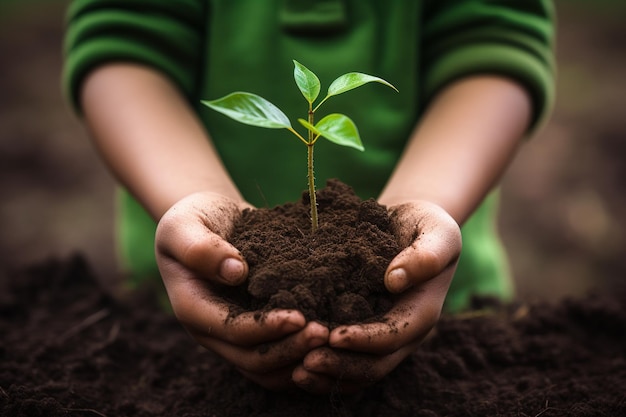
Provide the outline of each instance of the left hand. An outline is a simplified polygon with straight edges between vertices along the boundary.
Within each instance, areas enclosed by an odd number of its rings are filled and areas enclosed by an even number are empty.
[[[387,314],[385,322],[339,326],[330,333],[328,346],[317,348],[307,354],[302,364],[293,371],[292,378],[299,387],[314,393],[327,393],[333,391],[351,393],[374,383],[388,374],[404,359],[413,352],[438,321],[446,295],[456,268],[462,247],[460,227],[447,212],[437,205],[424,201],[412,201],[389,208],[395,234],[404,250],[392,260],[385,273],[385,286],[391,292],[399,295],[394,306]]]
[[[232,306],[216,289],[216,285],[229,286],[239,285],[247,278],[248,267],[241,253],[226,240],[242,210],[251,207],[247,202],[230,198],[218,193],[205,191],[191,194],[174,204],[162,217],[158,224],[156,236],[156,252],[157,262],[175,315],[187,332],[201,345],[217,354],[232,364],[249,379],[268,389],[276,390],[293,388],[292,371],[312,349],[327,344],[329,329],[316,322],[307,323],[303,314],[295,310],[277,309],[267,313],[262,320],[258,320],[258,311],[244,313],[233,318],[229,316]]]

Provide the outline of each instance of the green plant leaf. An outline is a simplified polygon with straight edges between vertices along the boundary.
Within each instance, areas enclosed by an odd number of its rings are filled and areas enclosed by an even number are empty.
[[[255,94],[243,92],[235,92],[218,99],[209,101],[202,101],[203,104],[239,122],[254,126],[268,128],[292,128],[290,121],[284,113],[277,107],[265,99]]]
[[[342,114],[335,113],[326,116],[322,119],[314,126],[303,119],[297,119],[301,124],[316,134],[321,136],[336,144],[354,148],[363,151],[364,149],[355,123],[348,117]]]
[[[383,84],[393,89],[397,92],[398,91],[393,85],[381,78],[362,73],[354,72],[346,73],[334,80],[328,88],[327,97],[334,96],[343,93],[361,86],[367,83],[376,82]]]
[[[306,100],[311,104],[315,101],[319,94],[321,86],[319,79],[315,74],[303,65],[293,59],[294,65],[294,78],[296,83]]]

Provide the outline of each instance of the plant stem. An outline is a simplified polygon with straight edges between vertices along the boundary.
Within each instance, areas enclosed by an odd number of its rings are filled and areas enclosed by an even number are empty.
[[[309,130],[308,135],[307,151],[308,161],[307,165],[308,169],[307,175],[308,179],[310,204],[311,230],[313,234],[318,230],[318,219],[316,195],[313,158],[314,142],[314,133]],[[310,103],[308,114],[308,121],[312,126],[314,123],[314,112]]]
[[[312,144],[307,145],[308,163],[308,181],[309,185],[310,207],[311,225],[311,229],[312,233],[315,233],[318,227],[318,218],[315,185],[314,173],[313,166],[313,152],[314,146]]]

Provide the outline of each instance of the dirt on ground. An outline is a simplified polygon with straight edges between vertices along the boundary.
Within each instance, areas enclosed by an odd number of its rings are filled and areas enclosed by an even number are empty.
[[[2,277],[0,291],[0,365],[0,415],[9,417],[114,416],[152,417],[159,416],[214,417],[334,416],[375,417],[424,416],[617,416],[626,414],[626,342],[624,334],[626,315],[623,299],[589,296],[583,299],[566,299],[557,303],[518,304],[503,306],[477,302],[474,310],[464,315],[444,318],[437,327],[436,334],[383,380],[356,395],[312,396],[301,391],[276,393],[264,390],[239,374],[233,367],[196,344],[149,293],[139,293],[126,303],[120,303],[105,292],[84,258],[78,256],[62,260],[51,260]]]

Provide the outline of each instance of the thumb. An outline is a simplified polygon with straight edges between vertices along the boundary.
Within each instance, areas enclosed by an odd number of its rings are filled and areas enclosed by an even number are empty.
[[[392,220],[395,224],[396,230],[413,230],[413,241],[391,261],[386,271],[384,279],[386,288],[393,293],[399,293],[413,286],[418,286],[440,275],[449,268],[454,268],[459,259],[462,245],[460,229],[457,223],[441,208],[429,203],[402,205],[392,212]],[[399,236],[404,235],[400,231]]]
[[[198,213],[188,213],[183,210],[172,209],[163,216],[157,228],[156,237],[156,249],[157,260],[164,258],[179,264],[184,268],[193,271],[203,278],[226,285],[237,285],[245,281],[248,273],[248,267],[241,253],[235,247],[220,236],[209,229],[203,221],[199,221]]]

